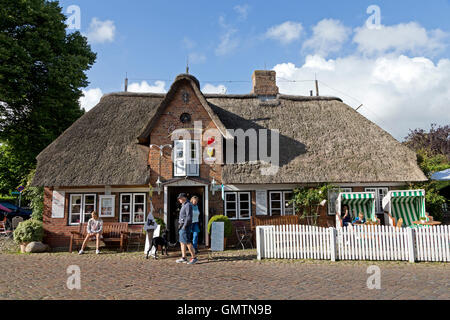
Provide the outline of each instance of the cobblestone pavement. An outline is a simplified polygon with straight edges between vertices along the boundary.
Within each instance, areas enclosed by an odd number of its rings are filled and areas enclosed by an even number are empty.
[[[450,265],[437,263],[369,262],[289,261],[256,261],[254,251],[230,252],[209,254],[203,252],[197,265],[176,264],[177,253],[171,253],[170,257],[157,260],[145,260],[142,253],[127,253],[121,254],[106,252],[98,256],[90,252],[82,256],[65,253],[51,253],[27,255],[13,254],[0,254],[0,270],[7,270],[0,279],[0,299],[209,299],[350,299],[354,300],[377,299],[450,299]],[[71,265],[78,265],[81,270],[81,290],[67,290],[67,268]],[[367,268],[372,265],[378,265],[381,270],[381,290],[368,290],[366,283],[368,277]]]

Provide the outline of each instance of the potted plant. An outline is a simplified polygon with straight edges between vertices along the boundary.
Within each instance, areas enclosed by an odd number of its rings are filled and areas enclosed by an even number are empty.
[[[30,219],[20,223],[14,231],[14,241],[20,245],[21,251],[23,253],[25,253],[25,249],[27,245],[31,242],[41,242],[43,238],[44,233],[43,226],[42,222],[35,219]]]
[[[209,235],[211,234],[212,224],[215,222],[224,222],[224,248],[226,248],[227,240],[232,234],[232,224],[228,217],[227,217],[223,215],[216,215],[211,218],[208,223],[208,228],[207,230]]]

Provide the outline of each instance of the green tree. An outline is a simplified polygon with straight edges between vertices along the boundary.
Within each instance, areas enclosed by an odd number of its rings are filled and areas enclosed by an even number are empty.
[[[25,180],[29,172],[35,165],[37,155],[84,113],[78,102],[82,94],[81,88],[88,86],[86,73],[96,60],[96,54],[92,52],[86,38],[78,32],[66,33],[65,17],[58,2],[41,0],[0,0],[0,140],[3,144],[0,161],[2,168],[9,167],[8,172],[0,177],[2,191]],[[11,159],[4,159],[5,155],[10,155]]]

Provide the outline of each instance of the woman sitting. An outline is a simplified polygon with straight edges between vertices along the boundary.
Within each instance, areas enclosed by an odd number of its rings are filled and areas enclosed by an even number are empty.
[[[88,240],[95,236],[96,240],[96,254],[100,254],[99,248],[100,240],[103,228],[103,222],[99,217],[97,212],[93,210],[92,214],[92,218],[88,221],[87,228],[87,232],[88,234],[83,242],[81,250],[79,252],[80,255],[84,253],[84,250]]]

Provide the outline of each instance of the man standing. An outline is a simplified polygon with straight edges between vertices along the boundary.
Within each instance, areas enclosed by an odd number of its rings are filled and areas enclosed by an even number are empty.
[[[179,240],[181,247],[182,257],[175,262],[180,263],[184,263],[193,264],[197,263],[198,259],[195,255],[194,250],[192,243],[191,236],[191,229],[192,225],[193,209],[191,203],[187,200],[187,196],[185,193],[181,193],[177,199],[182,205],[179,215]],[[186,256],[186,247],[187,247],[192,257],[192,258],[188,263]]]

